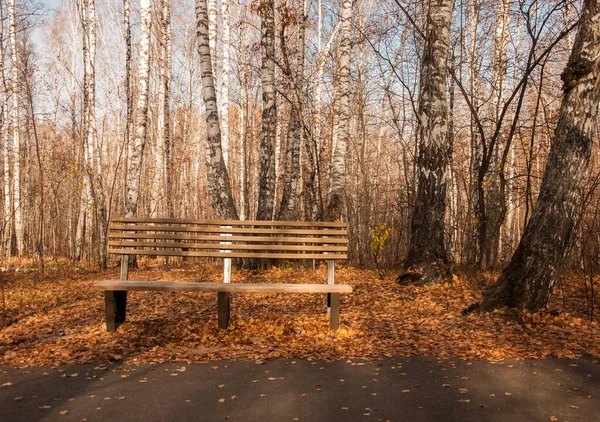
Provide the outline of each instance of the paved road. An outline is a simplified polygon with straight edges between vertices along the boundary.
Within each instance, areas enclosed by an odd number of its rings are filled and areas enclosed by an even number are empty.
[[[446,360],[413,357],[409,358],[390,358],[380,361],[355,360],[332,362],[320,362],[283,360],[266,362],[222,361],[191,365],[183,363],[133,366],[112,365],[82,365],[53,368],[16,369],[0,367],[0,421],[261,421],[553,421],[600,421],[600,365],[596,359],[508,361],[501,362]]]

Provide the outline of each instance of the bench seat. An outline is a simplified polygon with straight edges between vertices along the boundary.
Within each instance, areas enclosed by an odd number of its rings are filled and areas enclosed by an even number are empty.
[[[107,310],[107,326],[108,331],[115,331],[117,326],[125,320],[127,295],[126,291],[166,291],[217,292],[218,306],[218,328],[227,328],[230,316],[230,293],[324,293],[328,294],[330,314],[330,330],[337,330],[339,326],[339,294],[352,293],[352,287],[348,285],[336,284],[304,284],[270,283],[261,284],[249,283],[222,283],[200,282],[154,281],[132,280],[105,280],[90,286],[94,290],[101,290],[105,292],[105,303]]]
[[[108,280],[104,280],[93,285],[91,289],[98,290],[107,290],[117,291],[121,290],[136,291],[186,291],[209,292],[250,293],[352,293],[352,287],[348,285],[336,284],[294,284],[272,283],[259,284],[239,283],[186,282],[166,281]]]

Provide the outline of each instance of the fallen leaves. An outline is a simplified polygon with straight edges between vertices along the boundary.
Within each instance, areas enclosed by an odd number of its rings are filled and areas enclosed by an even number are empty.
[[[27,366],[72,364],[120,360],[125,363],[140,363],[178,361],[196,362],[219,359],[250,359],[259,366],[274,358],[306,358],[332,360],[359,356],[367,358],[396,355],[449,356],[470,359],[493,358],[498,359],[519,358],[572,357],[584,353],[600,357],[600,329],[596,321],[586,321],[584,312],[575,306],[557,316],[548,312],[518,313],[518,320],[503,310],[463,317],[460,311],[480,298],[461,279],[451,285],[425,286],[399,286],[392,280],[378,280],[377,272],[341,267],[336,273],[336,282],[353,285],[354,292],[341,298],[340,331],[328,332],[328,316],[320,294],[270,294],[236,295],[229,330],[218,330],[214,295],[180,292],[170,295],[161,295],[151,292],[134,292],[128,304],[128,321],[114,333],[105,332],[103,295],[88,288],[96,280],[118,277],[116,269],[106,272],[64,272],[52,274],[34,287],[21,274],[8,274],[6,298],[12,324],[0,330],[0,365]],[[274,268],[266,271],[234,271],[232,281],[261,283],[326,281],[326,268],[322,266],[315,270]],[[186,271],[136,269],[131,271],[131,278],[171,280],[218,280],[222,275],[220,266],[200,265],[192,263],[181,263]],[[185,365],[173,369],[173,377],[185,371]],[[577,298],[578,290],[573,290],[568,297]]]

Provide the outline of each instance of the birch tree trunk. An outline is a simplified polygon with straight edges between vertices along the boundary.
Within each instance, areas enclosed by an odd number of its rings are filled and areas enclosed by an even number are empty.
[[[101,153],[97,145],[97,135],[95,111],[95,69],[96,47],[96,27],[95,0],[83,0],[82,5],[82,14],[84,61],[84,148],[87,152],[86,169],[90,185],[90,189],[98,219],[99,245],[99,265],[101,269],[106,269],[106,252],[107,216],[102,174]]]
[[[139,195],[140,191],[141,171],[146,140],[148,105],[149,77],[150,70],[149,63],[151,24],[151,0],[140,0],[140,42],[138,72],[138,93],[137,108],[134,139],[129,149],[129,159],[126,183],[125,216],[130,217],[136,216]]]
[[[343,0],[341,15],[341,34],[338,55],[338,81],[334,89],[334,116],[337,120],[334,124],[336,128],[335,132],[337,141],[335,142],[332,157],[331,179],[324,219],[328,221],[335,221],[341,218],[344,205],[344,196],[346,172],[346,153],[349,134],[350,106],[350,92],[351,88],[350,73],[351,35],[352,19],[352,0]]]
[[[132,39],[130,17],[130,0],[123,0],[124,12],[125,53],[125,84],[126,106],[126,121],[124,137],[125,147],[125,151],[128,151],[133,142],[133,133],[132,129],[133,125],[133,100],[132,77]]]
[[[446,207],[446,196],[450,150],[448,131],[448,111],[446,93],[446,83],[447,61],[451,45],[450,29],[453,11],[453,0],[432,0],[429,5],[426,37],[421,68],[419,104],[419,119],[420,127],[419,148],[417,162],[418,182],[417,195],[411,225],[411,238],[405,266],[422,272],[421,283],[436,283],[446,276],[447,257],[444,240],[444,226]]]
[[[12,90],[13,112],[13,154],[14,158],[13,167],[13,179],[14,215],[17,255],[20,257],[23,252],[24,244],[24,231],[22,219],[22,213],[23,203],[21,195],[21,178],[20,153],[21,149],[19,105],[20,85],[18,67],[19,69],[19,56],[16,35],[15,0],[7,0],[7,4],[9,23],[9,39],[11,50],[11,70]]]
[[[217,62],[217,0],[207,0],[208,4],[208,28],[209,42],[210,52],[212,60],[212,64],[211,64],[214,81],[214,85],[216,86],[217,78],[217,70],[216,66]]]
[[[277,118],[275,80],[275,49],[274,0],[262,0],[259,6],[259,13],[261,17],[261,52],[262,62],[261,66],[262,100],[263,105],[262,116],[262,130],[261,135],[260,158],[259,192],[258,197],[257,220],[272,220],[275,193],[276,175],[275,168],[276,164],[275,159],[276,128]]]
[[[200,65],[202,88],[202,96],[205,104],[206,112],[208,151],[206,163],[209,196],[216,214],[220,219],[238,219],[238,216],[232,193],[229,175],[223,157],[216,93],[212,69],[209,41],[209,26],[206,0],[196,0],[195,6],[196,14],[196,25],[198,49],[200,60]]]
[[[153,180],[153,199],[155,202],[151,212],[158,216],[162,216],[165,208],[165,200],[169,204],[169,186],[167,172],[172,169],[168,164],[170,157],[170,107],[169,102],[170,96],[171,66],[171,49],[170,4],[168,0],[161,0],[160,5],[160,31],[159,74],[157,128],[157,133],[155,147],[155,176]],[[167,204],[167,211],[170,215],[169,205]]]
[[[3,180],[4,186],[4,233],[2,241],[6,251],[6,256],[9,267],[10,265],[12,238],[12,223],[13,211],[11,197],[12,189],[10,175],[10,157],[15,154],[11,151],[10,139],[9,116],[9,93],[6,82],[4,63],[5,53],[4,44],[0,38],[0,79],[2,94],[2,120],[1,135],[4,152],[3,167],[4,165],[4,176]],[[2,7],[0,7],[0,34],[4,34],[4,20]]]
[[[600,4],[598,0],[587,0],[584,4],[578,31],[569,60],[562,75],[563,85],[563,96],[558,123],[556,128],[538,198],[519,245],[510,262],[482,303],[482,308],[486,310],[505,306],[535,310],[547,305],[572,236],[580,201],[579,187],[586,171],[591,153],[600,100],[600,24]]]
[[[286,141],[286,155],[284,163],[284,171],[283,190],[277,219],[281,221],[294,221],[298,219],[298,182],[300,174],[300,154],[302,137],[302,105],[304,89],[304,61],[305,39],[305,23],[306,17],[304,0],[301,0],[302,6],[297,8],[297,16],[296,18],[298,27],[296,63],[295,73],[288,67],[291,78],[291,108]]]
[[[230,44],[231,40],[230,27],[230,19],[229,0],[221,0],[223,29],[222,42],[223,55],[222,68],[221,91],[222,129],[222,143],[223,155],[226,166],[228,166],[229,160],[229,74],[231,70],[231,65]]]

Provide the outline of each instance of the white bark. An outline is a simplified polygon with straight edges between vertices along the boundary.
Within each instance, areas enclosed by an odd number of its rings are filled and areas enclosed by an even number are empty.
[[[217,0],[207,0],[208,6],[208,31],[210,52],[212,60],[212,70],[214,81],[215,87],[217,80],[217,67],[216,69],[217,60]]]
[[[160,40],[159,73],[157,127],[157,132],[156,141],[154,147],[155,152],[154,156],[155,160],[155,175],[153,181],[153,205],[150,212],[157,216],[162,216],[165,208],[165,199],[167,196],[167,173],[166,164],[169,160],[170,142],[169,102],[170,94],[171,64],[171,49],[170,4],[168,0],[161,0],[160,4],[161,8],[160,15]]]
[[[138,90],[137,111],[133,143],[130,147],[128,168],[126,186],[125,215],[131,217],[136,216],[137,212],[137,207],[140,189],[141,170],[146,139],[147,125],[149,78],[150,69],[149,64],[150,47],[151,25],[151,0],[140,0],[140,41],[138,71]]]
[[[328,203],[326,211],[326,220],[332,221],[341,219],[344,197],[346,169],[346,152],[349,135],[350,105],[350,91],[351,87],[350,74],[351,35],[352,19],[352,0],[343,0],[341,18],[341,36],[338,54],[338,70],[337,75],[339,79],[334,90],[334,115],[337,120],[335,124],[335,141],[332,158],[331,181],[328,194]]]
[[[202,95],[206,110],[206,115],[208,150],[206,159],[207,179],[209,195],[214,209],[219,218],[226,219],[239,219],[233,199],[229,176],[224,162],[221,144],[221,136],[216,94],[212,69],[212,62],[209,44],[209,26],[206,0],[196,0],[196,28],[202,87]]]
[[[4,152],[3,162],[4,168],[4,236],[3,240],[5,243],[7,259],[10,266],[11,248],[11,224],[9,223],[12,218],[13,211],[12,206],[11,195],[12,189],[10,175],[10,157],[11,153],[9,123],[9,100],[8,102],[9,95],[6,83],[4,64],[5,53],[4,44],[0,38],[0,79],[2,94],[2,131],[1,135]],[[0,34],[4,34],[4,20],[2,8],[0,6]]]
[[[222,0],[222,15],[223,29],[222,44],[223,54],[222,69],[221,92],[221,100],[222,120],[221,124],[222,134],[222,143],[223,155],[226,166],[228,166],[229,160],[229,74],[231,69],[230,56],[230,21],[229,0]]]
[[[24,242],[24,233],[22,219],[22,198],[21,185],[20,180],[21,176],[20,155],[21,149],[19,103],[19,72],[18,74],[19,61],[16,32],[15,4],[14,0],[7,0],[8,15],[9,21],[9,38],[11,50],[11,67],[13,114],[13,153],[14,157],[13,170],[14,215],[16,240],[17,240],[17,253],[19,258],[23,252]]]

